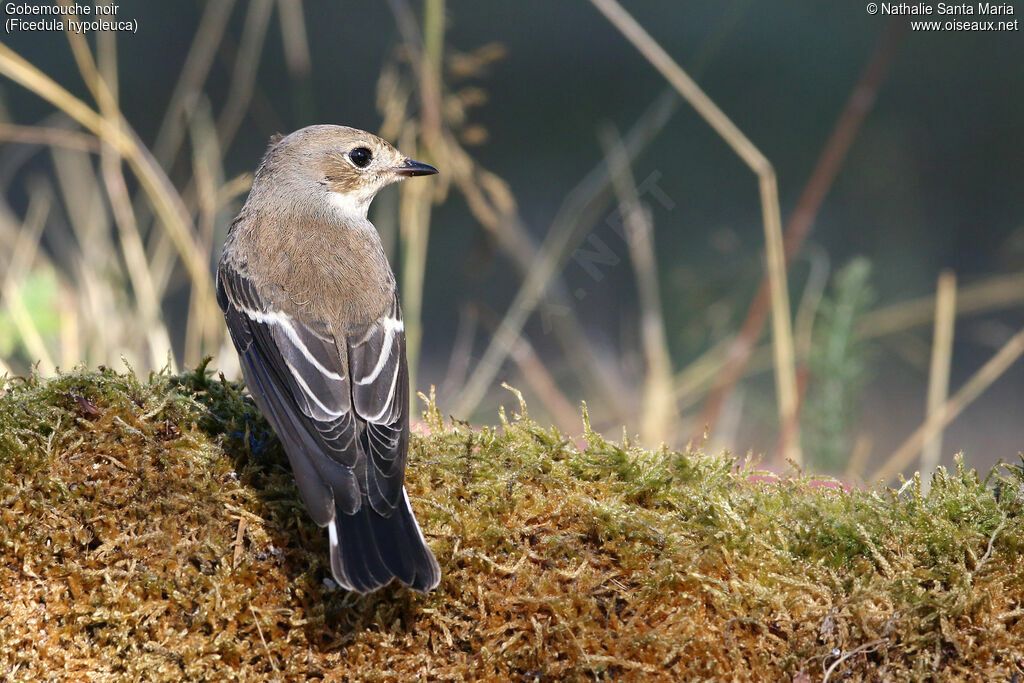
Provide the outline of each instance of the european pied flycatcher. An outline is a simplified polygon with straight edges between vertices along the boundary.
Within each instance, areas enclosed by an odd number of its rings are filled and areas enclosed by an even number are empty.
[[[365,594],[396,579],[421,592],[438,586],[441,571],[418,526],[403,484],[409,440],[409,390],[404,329],[394,277],[375,227],[367,219],[367,208],[379,189],[402,178],[438,173],[434,167],[409,159],[380,137],[348,127],[321,125],[304,128],[271,143],[256,172],[249,197],[230,229],[217,272],[217,293],[251,395],[285,447],[304,504],[316,524],[328,528],[332,574],[338,585]]]

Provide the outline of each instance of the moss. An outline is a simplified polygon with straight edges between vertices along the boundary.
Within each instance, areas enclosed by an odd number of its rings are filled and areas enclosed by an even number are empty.
[[[753,465],[695,451],[646,451],[626,439],[615,443],[594,432],[584,417],[579,440],[534,423],[521,402],[516,417],[501,413],[499,426],[478,428],[445,420],[431,401],[413,441],[408,482],[415,509],[445,573],[440,589],[424,597],[394,586],[364,598],[329,588],[325,536],[305,515],[278,443],[238,384],[213,377],[205,365],[180,377],[80,370],[48,379],[9,379],[0,398],[0,679],[349,679],[689,679],[723,675],[762,680],[831,674],[831,679],[1012,678],[1024,669],[1024,466],[1004,466],[983,479],[959,460],[954,471],[941,473],[927,495],[914,480],[901,489],[848,490],[802,475],[779,480],[755,471]]]

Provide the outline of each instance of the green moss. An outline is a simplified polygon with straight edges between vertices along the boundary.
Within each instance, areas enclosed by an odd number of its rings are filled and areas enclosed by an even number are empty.
[[[738,677],[772,681],[804,673],[815,680],[841,658],[830,678],[906,680],[1012,677],[1024,668],[1024,466],[1003,466],[983,479],[959,459],[955,471],[940,473],[926,495],[915,480],[901,489],[849,490],[804,475],[781,479],[755,471],[754,465],[699,452],[647,451],[626,439],[615,443],[592,431],[584,413],[579,440],[534,423],[520,397],[519,417],[501,413],[499,426],[478,428],[446,420],[431,401],[413,439],[408,482],[415,509],[445,573],[439,590],[424,597],[394,586],[363,598],[328,588],[325,534],[308,521],[278,443],[239,385],[211,375],[206,364],[179,377],[80,370],[48,379],[9,379],[0,398],[0,678],[195,679],[467,679],[688,679],[733,673]]]

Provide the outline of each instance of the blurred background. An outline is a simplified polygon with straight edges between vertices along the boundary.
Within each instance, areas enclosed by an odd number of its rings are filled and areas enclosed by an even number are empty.
[[[516,405],[502,381],[522,390],[534,418],[580,434],[579,402],[586,400],[594,427],[676,447],[692,443],[758,456],[783,469],[786,455],[809,470],[868,480],[949,462],[960,449],[976,467],[1016,458],[1024,442],[1024,130],[1024,39],[1019,30],[989,32],[913,31],[905,19],[868,14],[863,4],[734,0],[686,5],[649,0],[493,3],[444,0],[355,3],[289,0],[121,4],[115,16],[138,29],[80,35],[59,30],[7,32],[0,46],[0,347],[1,371],[48,374],[80,364],[181,369],[213,354],[213,367],[234,378],[239,369],[212,294],[214,263],[270,135],[317,123],[338,123],[374,131],[442,171],[436,181],[403,184],[383,191],[370,209],[400,279],[416,390],[435,389],[443,412],[491,424],[499,404]],[[781,228],[785,233],[789,267],[781,270]],[[789,338],[773,353],[773,329]],[[765,280],[774,263],[776,298]]]

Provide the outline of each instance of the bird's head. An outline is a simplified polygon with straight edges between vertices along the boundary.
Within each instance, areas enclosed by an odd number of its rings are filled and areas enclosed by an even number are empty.
[[[344,214],[365,218],[369,204],[381,188],[407,177],[436,174],[438,170],[427,164],[409,159],[386,140],[365,131],[342,126],[318,125],[301,129],[283,138],[272,142],[260,170],[282,167],[286,167],[291,176],[297,175],[316,182],[326,190],[328,202]]]

